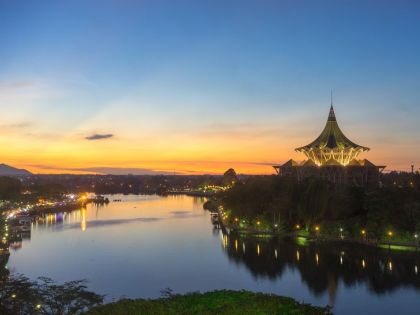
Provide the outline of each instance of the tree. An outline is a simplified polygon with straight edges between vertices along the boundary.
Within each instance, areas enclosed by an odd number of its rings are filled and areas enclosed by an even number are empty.
[[[94,293],[87,290],[86,280],[71,281],[60,285],[48,278],[43,277],[38,279],[37,281],[33,281],[22,275],[17,276],[11,276],[0,282],[0,314],[10,315],[31,314],[56,315],[74,315],[81,314],[91,308],[101,304],[103,300],[103,296]]]
[[[225,172],[223,176],[222,183],[225,186],[232,186],[238,182],[237,174],[233,168],[230,168]]]

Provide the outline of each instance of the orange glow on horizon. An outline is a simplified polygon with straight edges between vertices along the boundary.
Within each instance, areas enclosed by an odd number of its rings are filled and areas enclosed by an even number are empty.
[[[307,142],[312,136],[283,134],[278,130],[269,133],[254,127],[249,130],[241,130],[237,133],[221,132],[212,134],[202,133],[184,133],[172,134],[164,130],[151,137],[141,137],[137,138],[123,134],[111,139],[102,141],[88,141],[78,135],[73,134],[52,139],[39,137],[35,138],[18,134],[9,134],[0,136],[0,153],[2,157],[0,162],[19,168],[24,168],[34,173],[53,174],[102,174],[106,173],[95,169],[102,167],[119,169],[136,168],[149,170],[153,173],[200,174],[223,174],[228,168],[234,168],[238,174],[275,174],[272,164],[281,164],[291,159],[302,161],[306,159],[304,155],[293,151],[296,147]],[[375,146],[367,141],[360,141],[369,144],[373,149],[369,152],[361,154],[360,159],[366,158],[378,165],[387,165],[386,170],[410,170],[411,159],[407,160],[403,156],[409,156],[413,153],[400,150],[394,150],[399,144]],[[289,129],[299,129],[295,126],[288,126]]]

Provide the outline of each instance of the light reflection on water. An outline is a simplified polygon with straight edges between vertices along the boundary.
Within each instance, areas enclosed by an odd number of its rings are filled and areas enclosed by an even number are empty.
[[[112,196],[109,200],[122,198],[123,202],[112,202],[104,207],[91,205],[85,209],[68,213],[47,215],[41,220],[32,224],[31,234],[12,250],[8,265],[10,270],[32,277],[47,276],[61,282],[78,279],[88,279],[91,289],[99,293],[108,294],[107,300],[123,296],[134,297],[158,297],[162,289],[169,287],[178,293],[219,289],[244,289],[269,292],[293,297],[300,301],[321,305],[334,305],[335,314],[367,314],[371,313],[392,314],[397,312],[405,314],[415,314],[420,307],[420,278],[417,267],[420,263],[418,256],[412,253],[392,253],[382,250],[339,244],[315,244],[263,238],[252,238],[223,232],[212,225],[209,214],[202,209],[203,199],[184,196]]]

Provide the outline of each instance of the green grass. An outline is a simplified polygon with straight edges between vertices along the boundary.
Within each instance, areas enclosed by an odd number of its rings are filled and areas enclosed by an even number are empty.
[[[88,315],[149,315],[172,314],[177,315],[200,314],[200,315],[215,314],[221,315],[225,314],[233,315],[298,314],[311,314],[315,315],[322,314],[331,314],[327,308],[314,307],[307,304],[301,304],[290,298],[273,295],[243,291],[233,291],[221,290],[204,293],[194,293],[183,295],[176,295],[166,298],[151,300],[146,300],[142,299],[132,300],[127,299],[94,308],[85,314]]]
[[[410,246],[396,245],[392,245],[390,246],[386,244],[381,244],[377,246],[383,249],[387,249],[399,251],[406,251],[415,252],[419,250],[419,249],[415,248],[417,247]]]
[[[299,236],[295,238],[295,241],[297,245],[302,246],[306,246],[308,245],[308,241],[307,238]]]

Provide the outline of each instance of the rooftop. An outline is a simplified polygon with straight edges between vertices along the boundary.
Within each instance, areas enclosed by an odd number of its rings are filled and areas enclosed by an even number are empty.
[[[342,165],[348,165],[352,160],[356,158],[358,154],[365,151],[369,151],[369,148],[357,144],[348,139],[341,130],[337,122],[337,121],[332,103],[330,109],[326,124],[322,132],[314,141],[307,145],[295,149],[295,150],[304,154],[317,165],[323,165],[329,161],[330,164],[332,160]]]

